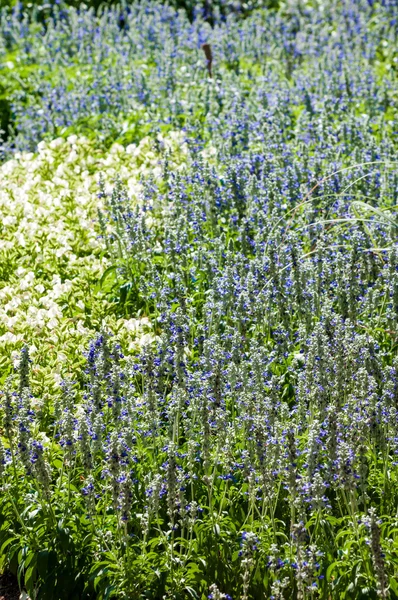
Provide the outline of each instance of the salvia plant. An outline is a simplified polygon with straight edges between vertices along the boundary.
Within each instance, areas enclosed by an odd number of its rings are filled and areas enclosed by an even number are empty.
[[[79,149],[70,134],[96,128],[91,141],[79,137],[93,153],[110,152],[103,161],[85,156],[80,181],[61,197],[91,194],[84,225],[72,231],[90,230],[86,253],[104,259],[94,287],[86,261],[84,280],[103,307],[95,320],[87,307],[84,351],[75,343],[57,389],[48,394],[35,380],[34,332],[15,340],[20,354],[7,371],[0,403],[0,567],[12,569],[33,600],[75,598],[284,600],[398,598],[398,283],[396,119],[396,2],[345,1],[284,3],[277,11],[255,11],[245,19],[221,11],[208,20],[199,11],[193,20],[171,7],[144,2],[128,7],[120,24],[120,7],[95,11],[57,6],[43,23],[24,11],[2,12],[0,41],[11,120],[3,141],[3,155],[28,167],[39,139],[58,136],[56,146]],[[47,154],[41,186],[64,175],[62,161],[53,178],[51,144],[40,143],[38,155]],[[117,325],[122,322],[141,336],[133,348]],[[63,308],[58,308],[56,327],[63,327]],[[203,50],[203,44],[211,45],[212,66]],[[98,186],[93,196],[93,166]],[[59,280],[67,281],[64,262]],[[43,290],[50,276],[42,271]],[[15,82],[25,73],[24,88]]]

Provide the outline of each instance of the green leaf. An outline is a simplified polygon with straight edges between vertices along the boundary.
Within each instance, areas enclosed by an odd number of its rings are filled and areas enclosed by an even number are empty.
[[[336,543],[340,538],[353,535],[352,534],[352,531],[348,529],[344,530],[343,530],[339,532],[338,532],[335,538]]]
[[[106,600],[112,596],[114,591],[116,590],[116,587],[114,585],[110,585],[105,589],[104,600]]]
[[[190,562],[187,566],[187,570],[192,574],[201,572],[201,571],[197,564],[192,562]]]
[[[397,223],[395,219],[390,216],[384,211],[377,207],[375,207],[365,202],[361,201],[353,201],[352,204],[353,207],[359,214],[361,210],[370,212],[379,217],[380,221],[391,224],[397,228]]]
[[[43,550],[38,552],[37,559],[37,566],[38,572],[40,577],[44,579],[47,573],[48,569],[48,565],[49,551],[47,550]]]
[[[122,306],[125,303],[131,288],[131,283],[130,282],[123,284],[119,289],[119,301]]]
[[[29,595],[34,598],[35,579],[37,578],[35,577],[36,571],[36,567],[35,565],[31,565],[27,570],[25,574],[24,581],[25,586]]]
[[[389,582],[389,586],[392,591],[396,594],[398,595],[398,583],[395,577],[390,577]]]
[[[214,534],[218,536],[220,536],[220,525],[217,523],[216,523],[213,528]]]
[[[195,599],[195,600],[199,599],[199,596],[196,591],[192,588],[188,586],[184,588],[186,589],[185,590],[189,595],[190,597]]]
[[[106,281],[109,280],[111,281],[109,282],[114,284],[117,278],[117,269],[120,267],[117,265],[112,265],[105,270],[100,279],[99,284],[101,289],[103,288]]]
[[[10,537],[12,538],[8,538],[2,545],[0,549],[0,557],[3,555],[6,549],[16,538],[14,537]]]
[[[45,600],[52,600],[54,597],[54,593],[55,579],[54,574],[51,574],[51,575],[47,577],[43,585],[40,586],[39,593],[38,597],[42,598]]]
[[[342,565],[343,563],[340,561],[334,561],[327,569],[326,574],[326,578],[329,582],[330,577],[334,571],[336,569]]]
[[[25,568],[28,568],[33,562],[33,565],[35,565],[37,560],[37,556],[36,552],[29,552],[25,560]]]
[[[61,547],[64,552],[68,551],[71,545],[71,543],[73,543],[71,538],[69,534],[69,529],[64,528],[58,524],[57,529],[58,536]]]
[[[17,577],[18,585],[21,590],[22,587],[22,580],[25,567],[25,564],[23,560],[22,559],[19,563],[17,571]]]

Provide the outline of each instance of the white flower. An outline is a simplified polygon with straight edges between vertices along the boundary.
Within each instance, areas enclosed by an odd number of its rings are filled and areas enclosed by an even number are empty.
[[[79,333],[83,335],[87,335],[89,330],[83,326],[83,323],[80,319],[77,323],[77,324],[76,328]]]
[[[56,138],[49,143],[49,147],[52,149],[56,148],[60,146],[64,143],[64,139],[62,138]]]
[[[156,336],[153,336],[155,335],[148,333],[146,333],[140,337],[137,341],[140,346],[142,347],[148,345],[152,343],[156,340]]]
[[[7,344],[15,344],[23,338],[20,334],[16,335],[9,331],[1,336],[0,337],[0,343]]]
[[[14,368],[17,368],[20,362],[20,352],[16,350],[15,350],[11,352],[11,358]]]
[[[18,262],[13,265],[7,285],[0,289],[0,321],[3,328],[0,343],[11,346],[10,351],[17,350],[23,340],[32,348],[33,341],[40,357],[50,354],[59,364],[63,364],[62,355],[69,356],[58,336],[52,336],[51,346],[48,345],[49,332],[56,331],[62,326],[62,331],[70,334],[79,345],[91,332],[80,319],[72,328],[66,320],[71,318],[69,310],[63,310],[69,294],[76,290],[88,289],[95,277],[99,277],[110,261],[99,257],[102,245],[97,224],[98,190],[98,174],[101,170],[107,192],[112,192],[116,174],[125,183],[133,202],[138,202],[143,187],[139,180],[148,174],[152,177],[162,176],[161,162],[163,158],[163,150],[159,154],[150,137],[126,148],[116,143],[105,155],[86,137],[73,135],[66,140],[57,138],[49,142],[40,141],[37,153],[15,153],[14,158],[0,165],[0,217],[3,227],[0,243],[0,261],[6,260],[7,253],[18,251]],[[181,133],[173,133],[160,137],[163,147],[169,149],[169,166],[176,170],[187,162]],[[147,319],[136,319],[124,328],[126,333],[140,338],[145,343],[150,343],[151,338],[145,339],[144,329],[151,326]],[[69,273],[69,280],[62,282],[60,275],[61,264],[63,273]],[[75,303],[80,310],[85,310],[84,298]],[[114,318],[111,325],[118,329]]]
[[[133,154],[135,151],[137,147],[136,144],[131,144],[126,147],[126,153],[129,154]]]
[[[17,218],[13,215],[9,215],[5,217],[4,217],[2,221],[2,222],[5,227],[15,225],[17,222]]]
[[[125,329],[130,332],[135,332],[139,329],[140,325],[140,320],[138,319],[128,319],[130,320],[125,320],[123,326],[124,324]]]

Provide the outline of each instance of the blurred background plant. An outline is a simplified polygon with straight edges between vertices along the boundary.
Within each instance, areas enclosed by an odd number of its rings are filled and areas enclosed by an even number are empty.
[[[200,0],[198,3],[193,0],[169,0],[169,4],[177,9],[184,9],[191,18],[200,13],[207,18],[211,19],[218,15],[224,16],[232,12],[240,15],[245,16],[254,10],[261,8],[278,8],[282,0],[250,0],[246,1],[236,0]],[[62,6],[87,7],[92,7],[96,10],[100,10],[108,5],[114,4],[121,4],[122,8],[127,8],[129,4],[133,4],[135,0],[126,0],[120,3],[120,0],[109,1],[99,0],[88,0],[86,3],[79,0],[52,0],[48,1],[44,0],[26,0],[0,0],[0,7],[8,7],[21,12],[25,9],[33,10],[32,14],[41,15],[41,19],[51,15],[54,5]]]

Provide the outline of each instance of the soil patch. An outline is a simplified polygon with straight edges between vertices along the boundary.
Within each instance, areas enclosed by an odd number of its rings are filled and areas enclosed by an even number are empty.
[[[19,600],[20,593],[16,577],[7,571],[6,573],[0,575],[0,600]]]

